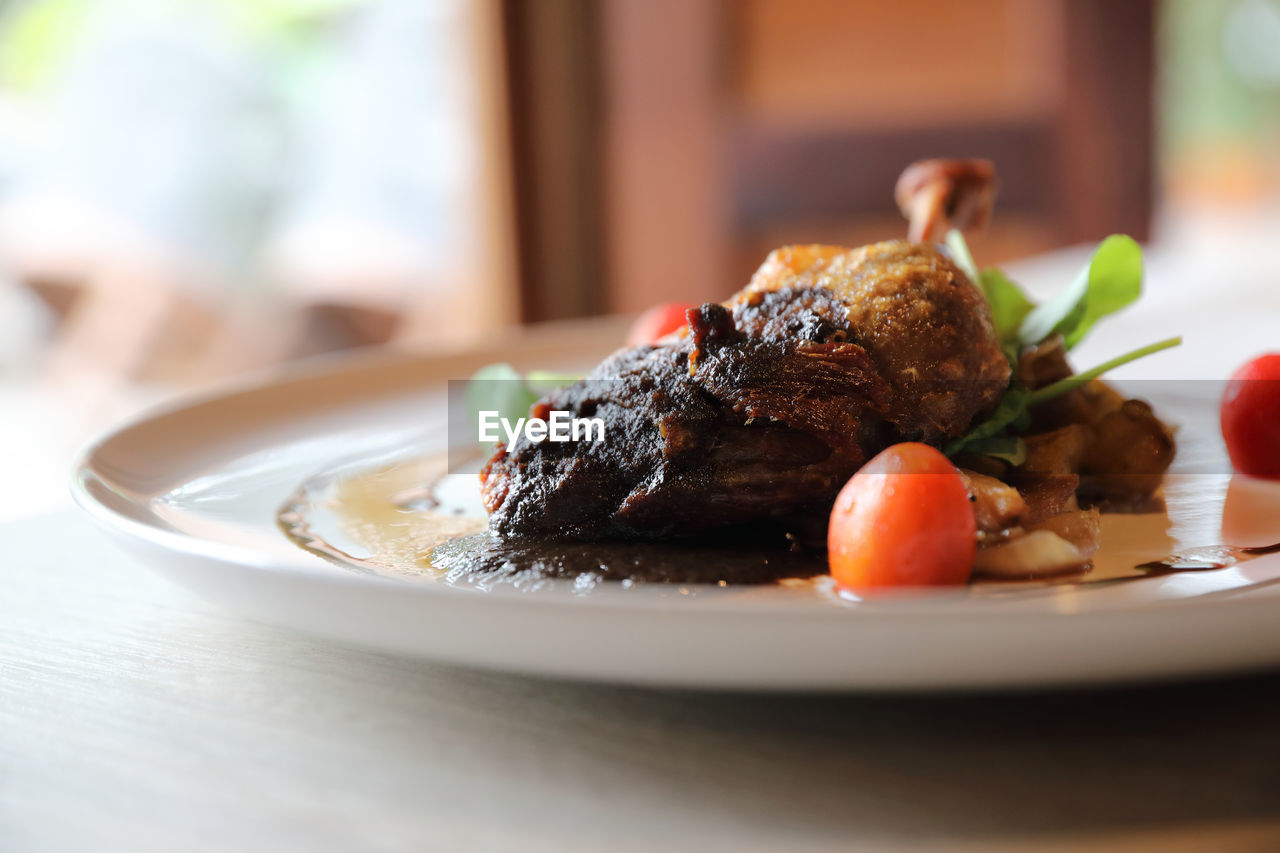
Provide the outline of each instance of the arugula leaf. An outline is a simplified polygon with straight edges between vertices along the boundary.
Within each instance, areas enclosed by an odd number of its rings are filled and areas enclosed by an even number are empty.
[[[952,456],[964,450],[973,443],[1002,434],[1007,428],[1026,416],[1027,402],[1031,392],[1020,385],[1012,385],[1005,393],[992,413],[987,419],[974,425],[967,433],[949,443],[944,449],[945,455]]]
[[[1016,467],[1026,462],[1028,452],[1026,443],[1022,437],[1007,434],[972,441],[964,449],[964,453],[983,455],[1000,459]]]
[[[1037,405],[1064,394],[1084,385],[1112,369],[1154,353],[1180,345],[1182,341],[1181,335],[1144,346],[1114,358],[1086,371],[1069,376],[1031,392],[1027,402],[1028,407]]]
[[[548,371],[530,371],[524,378],[525,384],[536,394],[540,397],[550,393],[555,390],[577,381],[582,378],[582,376],[557,373]]]
[[[1011,461],[1017,454],[1016,446],[1012,449],[1001,440],[1013,438],[1005,431],[1011,427],[1021,431],[1029,426],[1030,408],[1062,395],[1084,385],[1112,369],[1146,356],[1181,344],[1183,339],[1179,336],[1144,346],[1107,361],[1091,369],[1065,378],[1033,391],[1017,384],[1012,384],[1001,399],[990,417],[974,426],[962,436],[954,440],[943,449],[948,457],[963,452],[984,454],[1006,459],[1016,466],[1025,460],[1025,446],[1021,461]]]
[[[510,365],[505,363],[497,363],[483,366],[472,375],[466,387],[466,403],[471,424],[475,424],[480,411],[497,411],[499,417],[513,423],[522,418],[528,417],[532,406],[542,397],[558,388],[577,380],[580,377],[544,371],[532,371],[524,377]]]
[[[513,423],[520,418],[527,417],[530,409],[540,396],[526,384],[523,377],[509,364],[500,363],[483,366],[472,375],[466,387],[466,400],[470,423],[474,425],[480,411],[497,411],[500,418],[505,418]]]
[[[978,283],[980,275],[961,231],[957,229],[950,229],[945,236],[945,243],[949,250],[954,262],[973,282]]]
[[[981,271],[977,282],[986,297],[990,307],[996,329],[998,340],[1003,344],[1017,341],[1020,328],[1029,312],[1036,306],[1025,294],[1020,287],[1009,279],[997,268],[989,267]]]
[[[1111,235],[1102,241],[1089,263],[1073,282],[1049,300],[1028,312],[1020,325],[1018,336],[1022,345],[1035,345],[1055,334],[1062,334],[1067,350],[1079,343],[1097,321],[1133,303],[1141,294],[1143,270],[1141,247],[1131,238],[1124,235]]]
[[[1081,274],[1068,286],[1043,305],[1036,306],[1017,285],[994,267],[975,274],[976,267],[963,237],[957,230],[947,234],[946,243],[955,261],[980,286],[989,303],[999,342],[1013,369],[1013,379],[992,414],[943,448],[946,454],[975,453],[997,457],[1017,465],[1025,461],[1025,444],[1015,433],[1029,428],[1031,407],[1078,388],[1115,367],[1182,343],[1178,337],[1140,347],[1092,368],[1031,392],[1017,381],[1020,348],[1039,344],[1056,334],[1062,334],[1067,349],[1077,344],[1099,320],[1131,304],[1140,296],[1143,276],[1141,247],[1126,235],[1112,235],[1102,242]]]
[[[990,306],[999,339],[1002,344],[1016,342],[1018,330],[1025,317],[1035,306],[1019,287],[995,267],[978,270],[963,234],[959,230],[953,229],[946,234],[945,243],[955,264],[974,282],[985,295]],[[1009,360],[1016,361],[1016,355]]]

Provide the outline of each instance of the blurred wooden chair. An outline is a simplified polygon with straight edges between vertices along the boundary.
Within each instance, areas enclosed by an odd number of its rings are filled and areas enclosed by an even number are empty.
[[[252,335],[240,334],[243,319],[237,315],[232,301],[224,297],[227,287],[175,256],[157,241],[98,210],[62,202],[18,198],[0,207],[0,255],[7,274],[39,296],[50,308],[55,319],[40,362],[51,381],[60,382],[83,376],[87,382],[106,388],[126,383],[157,383],[182,386],[262,364],[269,356]],[[226,345],[225,338],[238,338],[236,345]]]
[[[1004,178],[995,223],[975,248],[983,260],[1009,259],[1122,231],[1141,239],[1148,233],[1154,192],[1153,107],[1154,0],[908,0],[890,4],[865,0],[598,0],[509,0],[505,3],[524,318],[528,320],[642,308],[657,301],[720,298],[740,286],[772,247],[789,242],[863,243],[906,233],[891,196],[897,173],[910,161],[927,156],[981,156],[993,159]]]

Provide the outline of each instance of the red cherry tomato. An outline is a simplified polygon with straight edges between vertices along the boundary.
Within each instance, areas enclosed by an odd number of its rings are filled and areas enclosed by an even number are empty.
[[[670,333],[687,325],[686,311],[697,306],[687,303],[673,303],[661,304],[647,310],[638,317],[629,330],[626,341],[627,346],[651,344]]]
[[[1280,353],[1271,353],[1256,358],[1242,366],[1232,377],[1226,388],[1220,407],[1221,428],[1232,465],[1241,473],[1257,477],[1280,478]]]
[[[975,519],[967,488],[956,469],[938,449],[917,442],[893,445],[873,458],[843,486],[832,509],[828,534],[828,553],[831,574],[841,586],[860,588],[967,583],[976,550]]]

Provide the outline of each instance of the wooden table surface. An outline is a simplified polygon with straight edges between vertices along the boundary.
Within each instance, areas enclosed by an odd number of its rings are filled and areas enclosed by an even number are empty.
[[[0,851],[408,850],[907,849],[1020,850],[1280,850],[1280,676],[1127,690],[960,696],[771,696],[644,690],[561,683],[477,672],[371,653],[240,619],[216,609],[123,556],[77,512],[67,510],[0,525]]]

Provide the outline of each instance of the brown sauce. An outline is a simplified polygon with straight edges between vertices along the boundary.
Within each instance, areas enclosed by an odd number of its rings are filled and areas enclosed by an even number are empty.
[[[430,558],[434,567],[445,572],[447,580],[457,585],[482,586],[500,583],[520,584],[543,578],[574,579],[580,586],[614,579],[623,583],[734,584],[769,584],[785,578],[810,577],[826,572],[825,557],[777,548],[690,543],[686,544],[573,542],[538,539],[503,539],[484,533],[450,539],[436,547]]]
[[[484,588],[499,584],[525,588],[549,579],[568,579],[584,590],[599,582],[737,585],[762,585],[788,578],[807,578],[827,572],[824,556],[791,549],[786,541],[645,543],[564,541],[536,538],[500,538],[490,535],[478,508],[463,506],[449,495],[439,460],[416,460],[345,477],[323,478],[304,484],[278,512],[278,525],[296,544],[335,563],[375,573],[435,576],[453,585]],[[466,488],[459,474],[452,484]]]
[[[649,543],[560,541],[541,539],[504,539],[491,536],[476,496],[474,475],[444,475],[444,460],[424,457],[373,470],[313,480],[300,487],[278,514],[279,527],[301,547],[340,565],[372,573],[435,578],[456,586],[483,588],[499,585],[528,588],[553,580],[572,580],[575,590],[588,591],[601,581],[616,581],[627,587],[638,583],[736,585],[758,585],[827,574],[824,555],[787,548],[786,543],[741,541]],[[1257,547],[1186,547],[1187,538],[1170,539],[1170,556],[1137,562],[1141,557],[1058,576],[1027,579],[1034,585],[1089,585],[1224,569],[1266,554],[1280,553],[1280,543]],[[1027,581],[975,578],[975,585],[1014,586]]]
[[[1280,542],[1271,545],[1251,547],[1237,547],[1221,546],[1191,550],[1172,555],[1165,558],[1136,564],[1135,569],[1143,572],[1145,577],[1157,577],[1182,572],[1208,571],[1226,568],[1257,557],[1280,552]]]

